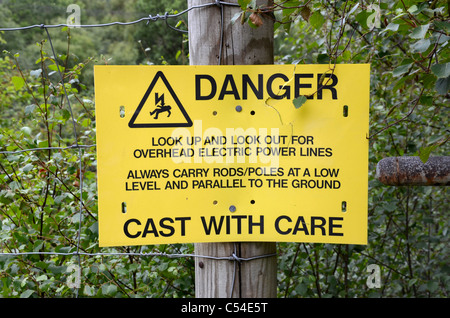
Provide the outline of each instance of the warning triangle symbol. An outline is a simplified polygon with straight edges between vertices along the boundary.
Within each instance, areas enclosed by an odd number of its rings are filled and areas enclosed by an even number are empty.
[[[152,81],[135,111],[128,124],[129,128],[137,128],[188,127],[192,127],[192,121],[170,85],[162,71],[158,71]]]

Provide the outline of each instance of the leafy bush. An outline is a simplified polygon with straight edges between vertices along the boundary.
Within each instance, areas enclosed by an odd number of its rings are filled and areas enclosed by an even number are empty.
[[[372,2],[350,1],[291,1],[275,2],[277,52],[278,62],[329,63],[331,68],[335,63],[371,63],[371,83],[369,175],[369,244],[365,246],[335,246],[311,244],[281,244],[281,271],[279,275],[280,287],[285,296],[362,297],[447,297],[449,292],[448,239],[448,189],[444,187],[386,187],[375,180],[376,163],[384,157],[418,155],[425,163],[430,155],[448,155],[448,100],[450,76],[449,69],[449,6],[445,1],[386,1]],[[366,282],[369,274],[367,270],[369,264],[378,264],[381,270],[381,288],[368,288]],[[255,9],[252,1],[239,1],[245,11],[250,12]]]

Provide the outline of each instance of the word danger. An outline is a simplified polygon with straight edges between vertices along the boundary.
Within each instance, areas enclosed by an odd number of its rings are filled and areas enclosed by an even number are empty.
[[[192,226],[192,229],[189,228],[193,221],[191,217],[165,217],[160,219],[152,218],[141,220],[135,218],[129,219],[123,224],[123,233],[130,239],[151,237],[152,238],[177,236],[186,236],[191,232],[198,231],[198,222],[200,223],[203,234],[207,236],[222,235],[245,235],[250,234],[261,235],[265,233],[266,226],[264,215],[222,215],[220,216],[201,216],[196,220],[197,226]],[[279,235],[330,236],[345,236],[342,232],[344,217],[298,216],[295,218],[285,215],[281,215],[274,220],[273,224],[269,224]]]
[[[282,99],[287,99],[296,98],[303,94],[300,89],[313,89],[317,90],[316,96],[319,101],[323,98],[322,90],[330,90],[332,99],[337,99],[337,91],[336,86],[338,82],[338,77],[334,74],[316,74],[310,73],[298,74],[294,74],[293,81],[287,75],[280,73],[276,73],[266,78],[261,73],[251,77],[247,74],[244,74],[240,77],[236,77],[231,74],[227,74],[223,79],[217,79],[210,75],[206,74],[197,74],[195,77],[195,92],[196,100],[210,100],[214,98],[222,101],[226,96],[230,96],[235,100],[247,100],[250,94],[260,100],[265,98]],[[314,95],[307,97],[313,99]]]

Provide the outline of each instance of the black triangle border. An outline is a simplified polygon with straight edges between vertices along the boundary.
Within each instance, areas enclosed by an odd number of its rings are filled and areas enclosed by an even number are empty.
[[[128,124],[129,128],[151,128],[176,127],[190,127],[193,125],[192,121],[184,108],[175,93],[162,71],[158,71],[155,75],[152,81],[134,113]],[[152,91],[157,82],[161,78],[166,87],[182,113],[187,122],[185,123],[135,123],[135,121],[146,101],[148,97]]]

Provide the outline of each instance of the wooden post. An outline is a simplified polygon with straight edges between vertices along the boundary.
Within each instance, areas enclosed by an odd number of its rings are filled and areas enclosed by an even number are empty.
[[[234,65],[273,64],[273,21],[269,18],[262,17],[264,24],[255,30],[247,24],[242,25],[239,20],[233,25],[230,20],[241,8],[228,5],[220,5],[219,1],[217,5],[200,8],[189,11],[188,19],[189,37],[189,56],[191,65]],[[249,298],[271,298],[276,297],[277,287],[277,266],[276,257],[272,256],[241,262],[203,258],[196,258],[195,280],[196,298],[224,298],[228,297]],[[247,258],[276,253],[276,243],[203,243],[195,244],[195,254],[217,257],[229,257],[235,252],[236,257]],[[213,0],[188,0],[188,8],[198,5],[213,3]],[[270,4],[271,0],[261,0],[256,3],[261,6]],[[237,3],[237,0],[226,0],[227,3]]]

